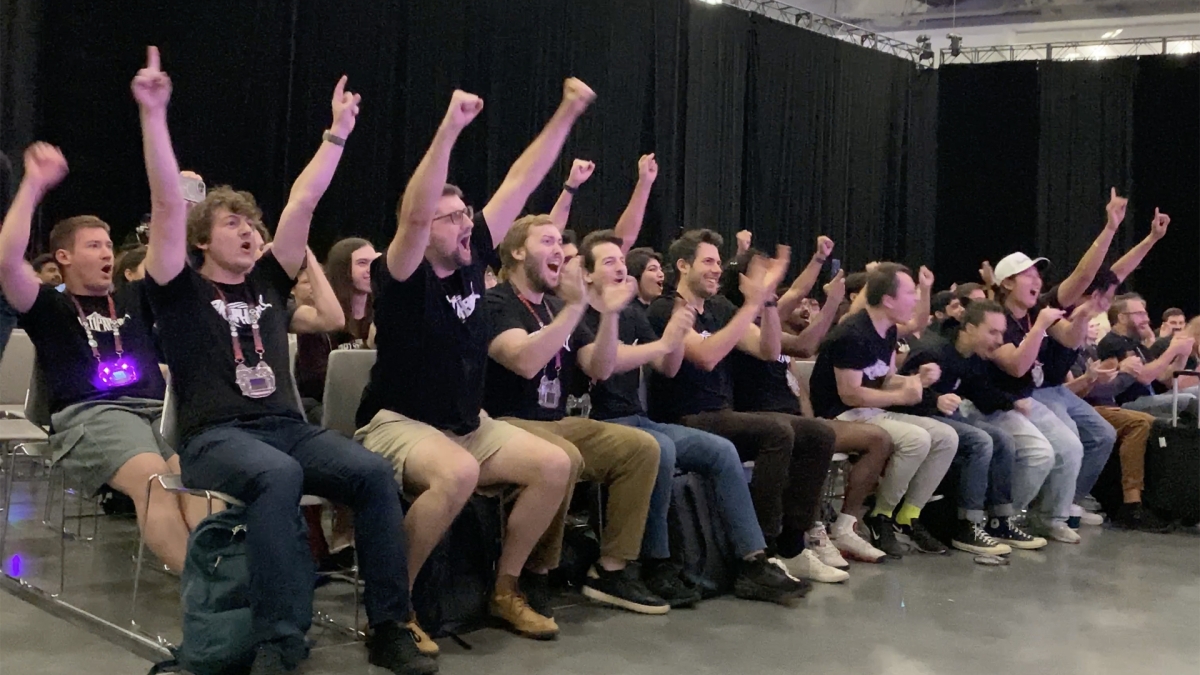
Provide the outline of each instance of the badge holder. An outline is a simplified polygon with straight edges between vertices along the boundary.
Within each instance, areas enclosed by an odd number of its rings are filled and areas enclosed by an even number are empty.
[[[87,342],[98,365],[93,384],[99,389],[110,389],[128,386],[139,381],[139,376],[133,360],[123,357],[123,347],[114,302],[110,293],[107,297],[110,318],[113,326],[112,331],[116,355],[114,359],[104,360],[99,351],[97,342],[81,306],[74,295],[68,294],[78,310],[79,319],[87,338]]]
[[[556,409],[559,405],[561,394],[561,387],[558,379],[550,380],[544,373],[538,387],[538,402],[539,406],[549,409]]]
[[[273,371],[264,358],[265,351],[261,338],[258,321],[262,310],[255,306],[248,309],[255,349],[259,362],[253,367],[246,366],[245,360],[239,337],[238,326],[226,316],[230,329],[232,349],[235,361],[235,382],[239,387],[243,396],[254,399],[266,398],[276,391],[276,378]],[[221,300],[225,301],[224,294],[217,288],[217,292]]]

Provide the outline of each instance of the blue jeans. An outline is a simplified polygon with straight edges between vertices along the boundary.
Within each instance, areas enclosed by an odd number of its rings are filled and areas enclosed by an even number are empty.
[[[1117,437],[1115,429],[1094,408],[1064,386],[1059,386],[1035,389],[1032,395],[1035,400],[1044,404],[1077,434],[1082,444],[1083,454],[1074,496],[1076,502],[1088,495],[1098,479],[1114,447]]]
[[[355,537],[364,587],[364,602],[371,627],[388,621],[405,622],[410,614],[407,563],[403,540],[403,519],[399,488],[389,461],[341,435],[288,417],[268,417],[245,422],[234,422],[210,427],[183,442],[180,453],[183,483],[189,487],[219,490],[247,503],[247,547],[250,572],[250,602],[255,643],[275,642],[283,652],[285,659],[294,665],[305,653],[304,626],[295,624],[311,601],[314,568],[299,510],[301,494],[313,494],[349,506],[354,512]]]
[[[969,422],[958,412],[954,416],[937,418],[951,427],[958,433],[959,444],[954,463],[961,465],[959,493],[959,518],[982,524],[986,519],[985,506],[990,507],[994,516],[1005,517],[1013,515],[1012,484],[1013,469],[1016,452],[1016,441],[1011,435],[1000,428],[981,419]]]
[[[1170,418],[1173,408],[1173,393],[1160,394],[1143,396],[1121,405],[1121,407],[1130,410],[1148,413],[1159,417]],[[1198,399],[1200,399],[1200,385],[1179,390],[1178,412],[1190,412],[1194,415],[1200,414]]]
[[[1040,509],[1047,519],[1066,523],[1068,517],[1083,454],[1082,444],[1077,435],[1048,408],[1036,400],[1031,400],[1031,411],[1028,417],[1017,411],[1001,411],[984,416],[966,402],[962,406],[963,414],[972,422],[981,419],[1008,433],[1016,443],[1016,456],[1013,473],[1012,498],[1014,510],[1021,511],[1027,510],[1040,493]]]
[[[604,421],[647,431],[659,443],[661,454],[657,478],[651,498],[641,553],[643,558],[665,559],[670,557],[668,529],[667,524],[675,470],[698,473],[711,481],[714,486],[718,509],[723,518],[736,554],[740,557],[765,549],[766,545],[755,511],[740,458],[734,444],[723,437],[685,426],[657,423],[643,416],[629,416]]]

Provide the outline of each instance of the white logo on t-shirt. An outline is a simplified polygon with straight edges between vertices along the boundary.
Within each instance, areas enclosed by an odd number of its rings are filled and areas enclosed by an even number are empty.
[[[94,333],[112,333],[114,329],[118,329],[124,325],[125,321],[130,318],[128,314],[116,319],[94,312],[86,316],[86,321],[83,319],[78,319],[80,324]]]
[[[699,334],[702,339],[706,339],[712,335],[713,334],[709,331],[706,330],[699,333]]]
[[[469,288],[470,292],[465,298],[461,295],[446,296],[447,300],[454,309],[460,321],[464,321],[473,314],[476,304],[476,300],[481,296],[473,291],[473,286]]]
[[[215,299],[210,303],[216,311],[227,321],[236,325],[247,326],[256,323],[255,319],[260,318],[268,308],[272,307],[271,303],[266,303],[260,294],[254,310],[256,317],[251,317],[251,308],[246,302],[240,301],[226,303],[220,299]]]
[[[863,369],[863,376],[870,380],[875,380],[887,376],[890,370],[890,365],[878,359],[875,363],[868,367]]]

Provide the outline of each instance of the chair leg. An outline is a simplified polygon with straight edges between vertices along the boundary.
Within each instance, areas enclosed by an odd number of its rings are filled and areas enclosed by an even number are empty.
[[[5,547],[9,526],[9,520],[13,487],[13,479],[17,457],[14,453],[8,456],[8,470],[4,478],[5,491],[4,498],[4,514],[0,528],[0,573],[4,573],[2,568],[4,560]],[[4,462],[5,458],[0,456],[0,463]]]
[[[143,528],[139,526],[139,539],[138,552],[135,567],[135,574],[132,594],[130,622],[132,627],[136,630],[138,629],[137,618],[137,604],[140,582],[140,576],[144,559],[145,537]],[[159,475],[155,474],[148,479],[147,491],[143,521],[149,522],[150,494],[154,482],[159,479]]]

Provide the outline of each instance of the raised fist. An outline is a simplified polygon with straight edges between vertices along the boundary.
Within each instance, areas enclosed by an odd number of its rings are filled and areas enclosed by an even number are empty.
[[[918,372],[918,377],[923,387],[929,387],[937,383],[941,375],[941,367],[936,363],[927,363],[920,366]]]
[[[641,156],[638,162],[638,180],[651,185],[656,179],[658,171],[658,167],[654,153]]]
[[[456,89],[452,94],[452,98],[443,123],[450,128],[456,130],[461,130],[473,121],[483,108],[484,104],[483,99],[475,95]]]
[[[1167,214],[1163,213],[1162,214],[1156,206],[1154,217],[1151,226],[1151,237],[1156,241],[1160,240],[1166,234],[1168,226],[1170,222],[1170,218]]]
[[[579,79],[571,77],[564,81],[563,103],[569,107],[571,111],[577,114],[581,114],[593,102],[596,97],[595,92]]]
[[[737,250],[739,254],[749,250],[752,242],[752,233],[747,230],[741,230],[736,235]]]
[[[1119,197],[1114,186],[1110,192],[1110,199],[1106,207],[1107,220],[1106,226],[1112,229],[1116,229],[1122,222],[1126,214],[1128,199]]]
[[[934,274],[925,266],[921,266],[918,273],[918,283],[921,288],[927,291],[933,287],[935,281]]]
[[[578,158],[573,160],[572,165],[567,183],[570,187],[577,188],[591,177],[595,168],[596,163]]]
[[[989,288],[995,285],[994,281],[994,271],[992,266],[989,261],[984,260],[979,270],[980,278],[984,285]]]
[[[42,142],[36,142],[27,149],[24,156],[24,181],[28,181],[42,192],[53,188],[58,185],[69,171],[67,162],[61,151],[55,146]]]
[[[832,239],[826,236],[822,235],[817,238],[816,252],[816,256],[825,261],[831,254],[834,248],[834,243]]]
[[[147,49],[147,58],[145,67],[139,70],[132,81],[131,86],[134,97],[138,104],[143,110],[152,111],[164,110],[169,102],[172,88],[170,77],[160,68],[160,57],[157,47],[150,45]]]
[[[359,110],[361,95],[345,90],[347,76],[343,74],[335,86],[331,103],[333,116],[333,121],[330,129],[331,133],[345,139],[353,130]]]

